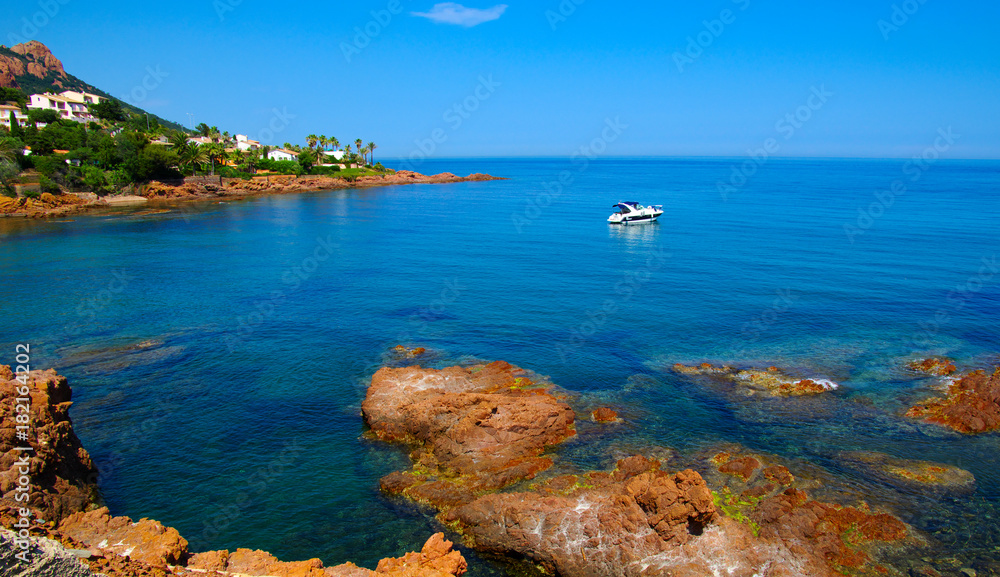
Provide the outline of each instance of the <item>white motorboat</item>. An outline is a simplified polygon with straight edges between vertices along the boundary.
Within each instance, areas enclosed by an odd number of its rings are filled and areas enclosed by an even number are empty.
[[[626,225],[636,223],[650,223],[656,221],[657,218],[663,214],[662,205],[653,205],[646,207],[635,202],[620,202],[613,207],[619,209],[608,218],[608,223]]]

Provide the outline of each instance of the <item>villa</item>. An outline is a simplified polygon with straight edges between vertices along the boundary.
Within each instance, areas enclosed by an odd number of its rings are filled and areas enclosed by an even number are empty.
[[[29,97],[27,108],[32,109],[53,110],[57,112],[61,119],[73,120],[79,122],[86,122],[94,119],[89,110],[89,105],[101,102],[102,98],[96,95],[82,92],[70,91],[65,91],[60,94],[49,93],[41,94],[34,94]]]
[[[254,150],[261,148],[260,141],[250,140],[247,135],[237,134],[235,138],[236,140],[236,146],[239,150],[243,151]]]
[[[10,129],[11,127],[10,117],[13,112],[15,120],[20,126],[26,126],[29,121],[27,115],[24,114],[19,106],[13,105],[0,104],[0,125]]]
[[[298,156],[296,152],[281,148],[273,150],[268,153],[268,158],[272,160],[278,161],[289,160],[297,160]]]

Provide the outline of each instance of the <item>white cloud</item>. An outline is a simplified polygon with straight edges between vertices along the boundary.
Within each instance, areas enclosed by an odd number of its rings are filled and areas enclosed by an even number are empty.
[[[412,15],[429,19],[437,23],[453,24],[468,27],[499,19],[506,10],[508,6],[504,4],[497,5],[491,8],[483,9],[468,8],[460,4],[452,2],[437,3],[428,13],[412,12]]]

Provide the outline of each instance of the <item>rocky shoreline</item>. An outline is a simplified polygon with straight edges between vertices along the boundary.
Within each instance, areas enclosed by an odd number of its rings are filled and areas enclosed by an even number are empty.
[[[224,198],[234,199],[268,195],[411,184],[434,184],[499,180],[503,178],[478,173],[463,177],[448,173],[429,175],[403,170],[392,174],[363,176],[351,181],[339,178],[320,176],[306,176],[300,177],[280,175],[262,176],[249,180],[235,178],[209,177],[186,178],[183,182],[169,183],[155,181],[141,187],[137,194],[126,197],[99,197],[92,194],[68,194],[54,195],[45,192],[38,198],[11,198],[0,196],[0,217],[47,218],[60,217],[109,208],[122,204],[140,204],[159,201],[200,201]],[[122,198],[127,202],[118,202]]]
[[[53,371],[33,371],[20,383],[9,367],[0,365],[0,528],[0,574],[22,577],[157,577],[203,575],[209,577],[240,576],[305,577],[456,577],[466,572],[466,560],[441,533],[431,536],[420,551],[382,560],[374,571],[348,563],[328,568],[318,559],[285,563],[265,552],[245,549],[191,553],[186,540],[174,529],[147,518],[136,522],[127,517],[114,517],[101,504],[96,482],[99,473],[74,432],[67,412],[72,402],[67,380]],[[27,414],[28,432],[26,439],[18,435],[19,414]],[[27,403],[18,399],[30,399],[30,410],[16,409]],[[30,455],[25,466],[21,458]],[[30,445],[31,451],[18,450]]]
[[[373,375],[361,409],[370,438],[407,447],[411,467],[384,475],[379,484],[382,491],[431,509],[439,522],[472,549],[524,563],[530,570],[565,577],[668,575],[672,577],[710,577],[884,575],[935,575],[934,569],[919,564],[928,539],[891,512],[869,504],[868,496],[842,494],[822,468],[734,445],[720,445],[681,461],[667,448],[651,448],[618,460],[611,469],[577,470],[561,466],[555,448],[566,442],[585,443],[576,432],[577,417],[567,393],[533,372],[501,361],[440,369],[387,365]],[[382,560],[373,571],[349,563],[327,568],[317,559],[284,563],[266,552],[249,550],[192,552],[178,531],[152,520],[112,516],[101,504],[96,485],[97,469],[73,432],[68,413],[72,396],[65,378],[51,370],[31,372],[26,384],[18,382],[9,367],[0,366],[0,525],[16,529],[26,504],[19,500],[20,446],[32,446],[29,539],[7,530],[0,531],[0,567],[15,567],[15,555],[27,546],[37,567],[24,575],[71,577],[112,576],[236,575],[286,577],[445,577],[465,574],[468,563],[441,532],[430,537],[421,551]],[[869,482],[906,493],[963,497],[975,492],[976,478],[958,467],[870,452],[841,452],[830,459]],[[674,366],[674,371],[699,378],[715,378],[769,398],[821,394],[819,390],[774,368],[739,371],[707,364],[697,367]],[[948,408],[969,400],[974,411],[992,397],[1000,370],[990,376],[978,371],[956,381]],[[30,397],[31,434],[27,440],[17,438],[17,397]],[[417,363],[428,351],[401,347],[390,358]],[[614,409],[603,407],[587,416],[598,422],[615,422]],[[909,569],[892,564],[902,558],[917,560]]]

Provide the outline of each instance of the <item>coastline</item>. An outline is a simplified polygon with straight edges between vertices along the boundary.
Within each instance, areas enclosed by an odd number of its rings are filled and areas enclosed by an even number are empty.
[[[380,176],[363,176],[352,182],[341,178],[321,176],[266,175],[247,180],[238,178],[210,177],[191,177],[171,182],[153,181],[141,187],[140,194],[99,197],[92,193],[66,193],[59,195],[44,193],[38,199],[0,197],[0,217],[19,218],[55,218],[103,209],[124,206],[134,206],[157,201],[201,201],[222,198],[246,198],[259,196],[411,184],[437,184],[502,180],[506,179],[476,172],[463,178],[449,172],[432,175],[428,175],[406,170]]]
[[[620,420],[592,417],[596,424],[578,429],[577,410],[586,409],[543,376],[502,361],[436,369],[420,368],[429,352],[400,346],[392,350],[386,364],[373,375],[360,411],[374,441],[410,446],[411,467],[385,475],[378,483],[381,492],[436,511],[435,519],[468,547],[512,560],[525,559],[546,573],[566,576],[659,574],[689,577],[715,576],[709,558],[726,563],[732,576],[807,574],[822,577],[846,575],[925,574],[929,541],[870,493],[847,494],[832,474],[791,459],[729,442],[708,447],[687,459],[667,448],[652,446],[619,459],[612,470],[566,468],[552,448],[582,435],[576,442],[595,443],[602,427],[615,427]],[[6,470],[1,470],[0,522],[16,531],[0,531],[0,556],[7,560],[24,550],[32,565],[57,565],[65,577],[124,577],[189,575],[297,577],[458,577],[468,570],[467,560],[440,531],[429,538],[420,551],[381,560],[373,571],[349,562],[327,568],[319,558],[286,562],[264,551],[244,549],[195,552],[177,530],[150,519],[115,518],[103,504],[96,483],[100,473],[74,431],[68,410],[73,398],[67,379],[52,369],[19,374],[0,364],[0,428],[9,432],[0,441]],[[917,493],[968,495],[976,482],[968,471],[938,463],[906,460],[875,452],[840,453],[836,458],[862,476]],[[17,478],[25,476],[17,457],[15,393],[28,393],[28,434],[19,441],[33,453],[29,469],[30,501],[19,507]],[[699,382],[715,373],[684,373]],[[615,412],[603,406],[590,414]]]

